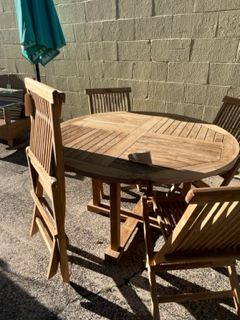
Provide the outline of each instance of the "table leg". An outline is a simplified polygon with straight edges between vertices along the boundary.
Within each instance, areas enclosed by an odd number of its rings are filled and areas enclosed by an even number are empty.
[[[105,255],[105,259],[110,261],[113,262],[117,262],[120,257],[123,250],[122,249],[120,245],[121,237],[121,227],[120,222],[121,224],[120,211],[120,184],[118,183],[110,183],[110,242],[111,242],[110,246],[106,251]]]
[[[93,200],[93,205],[98,206],[100,205],[101,201],[101,191],[100,184],[101,186],[101,181],[96,179],[92,179],[92,193],[93,197],[92,202]]]
[[[120,184],[118,183],[111,183],[110,186],[110,207],[111,233],[110,237],[111,241],[111,249],[117,251],[119,250],[120,246]]]
[[[129,241],[129,240],[135,231],[139,222],[142,222],[141,205],[141,200],[137,203],[133,210],[129,210],[121,208],[121,200],[120,193],[121,189],[119,183],[110,183],[110,205],[101,202],[101,190],[99,187],[98,180],[92,179],[93,197],[92,201],[88,205],[88,210],[93,212],[102,214],[110,217],[110,245],[107,249],[105,253],[105,259],[113,263],[118,263]],[[156,219],[151,218],[151,225],[153,225],[159,229]]]

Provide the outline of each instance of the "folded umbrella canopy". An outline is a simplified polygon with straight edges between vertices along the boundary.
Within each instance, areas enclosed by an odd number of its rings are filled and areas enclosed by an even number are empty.
[[[40,82],[40,77],[38,65],[40,63],[44,66],[56,56],[59,54],[59,49],[66,44],[59,20],[57,14],[53,1],[54,0],[15,0],[15,4],[18,23],[19,34],[21,46],[22,55],[32,63],[36,65],[37,78]]]

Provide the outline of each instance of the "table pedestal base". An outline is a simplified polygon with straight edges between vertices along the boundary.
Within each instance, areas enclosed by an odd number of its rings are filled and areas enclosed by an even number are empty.
[[[127,209],[119,208],[120,225],[116,224],[111,220],[111,234],[114,233],[114,230],[119,228],[120,232],[119,236],[119,243],[114,244],[111,237],[111,245],[107,249],[105,253],[105,259],[113,263],[118,263],[130,239],[137,227],[139,223],[143,222],[141,211],[141,202],[140,199],[135,206],[132,211]],[[102,202],[98,196],[98,204],[94,204],[94,199],[90,201],[87,207],[88,211],[107,216],[112,220],[111,211],[111,206],[108,204]],[[161,230],[156,219],[150,216],[150,225],[156,229]],[[112,214],[116,214],[116,212],[112,212]]]
[[[106,250],[105,255],[105,260],[109,261],[113,263],[118,263],[127,244],[137,227],[139,220],[135,218],[129,217],[126,216],[126,214],[130,213],[131,215],[132,211],[124,210],[119,210],[121,211],[120,218],[122,222],[121,221],[120,228],[120,246],[117,250],[111,248],[111,244]],[[104,203],[100,203],[99,205],[93,205],[93,201],[91,200],[88,205],[87,207],[88,211],[94,212],[106,216],[110,216],[110,206]]]

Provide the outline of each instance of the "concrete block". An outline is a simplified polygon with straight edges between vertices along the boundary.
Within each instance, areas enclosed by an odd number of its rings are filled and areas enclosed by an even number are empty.
[[[229,10],[240,9],[240,4],[239,0],[214,0],[208,1],[210,0],[197,0],[195,4],[195,12],[201,12],[214,11]]]
[[[229,94],[229,86],[217,86],[209,85],[207,90],[206,99],[206,105],[213,106],[219,106],[222,104],[222,100],[225,95]]]
[[[114,0],[100,0],[102,1],[96,0],[92,0],[94,1],[88,1],[85,3],[86,7],[86,15],[87,21],[96,21],[111,20],[115,20],[116,18],[116,1]]]
[[[10,44],[6,44],[5,46],[4,44],[4,48],[5,56],[9,59],[20,59],[22,57],[21,53],[21,49],[20,44],[16,44],[15,46],[15,44],[11,45]],[[1,52],[0,54],[1,56]]]
[[[1,2],[0,7],[3,9],[1,10],[5,12],[10,11],[15,11],[14,1],[5,0],[1,0]]]
[[[195,14],[189,14],[177,15],[173,16],[173,23],[172,34],[177,38],[213,38],[215,35],[218,23],[218,13],[197,13]]]
[[[29,74],[34,73],[35,75],[35,66],[33,65],[25,59],[23,58],[19,59],[8,59],[7,62],[7,66],[10,72],[24,74]],[[12,69],[11,71],[9,67],[9,63],[11,63],[12,61],[15,66],[16,67],[12,66]],[[15,71],[12,71],[14,70],[15,68]]]
[[[133,65],[133,77],[134,79],[143,80],[149,80],[162,81],[166,80],[167,76],[167,63],[146,62],[145,62],[134,62]]]
[[[118,83],[117,79],[99,79],[92,77],[90,79],[90,84],[91,88],[105,88],[114,87],[118,87]]]
[[[17,28],[16,14],[10,11],[8,12],[0,12],[0,24],[2,29],[6,29]]]
[[[63,109],[62,107],[61,117],[64,121],[68,120],[72,118],[71,115],[71,107],[73,106],[67,105],[65,102]]]
[[[151,62],[136,62],[134,63],[133,64],[133,78],[139,80],[149,80],[151,77]]]
[[[77,64],[78,73],[77,75],[81,77],[88,77],[103,78],[103,63],[99,61],[79,61]],[[75,75],[75,72],[74,74],[71,75]],[[67,74],[70,75],[72,74]]]
[[[185,88],[184,98],[184,102],[189,103],[200,104],[204,104],[206,100],[207,89],[208,89],[207,85],[195,85],[187,84]]]
[[[7,64],[7,59],[1,58],[0,59],[0,70],[1,74],[8,73],[10,73],[6,71],[8,71]]]
[[[92,60],[105,60],[103,61],[112,60],[117,60],[117,46],[116,42],[90,42],[88,43],[88,47],[89,59]]]
[[[118,42],[118,56],[119,60],[126,61],[149,61],[150,59],[150,42],[148,41],[127,41],[125,42]]]
[[[178,115],[184,115],[184,105],[181,103],[166,102],[166,104],[165,108],[167,113]]]
[[[240,86],[240,76],[239,78],[240,70],[240,65],[239,63],[229,64],[212,63],[211,65],[210,63],[210,68],[209,83],[213,85],[227,85]]]
[[[74,105],[75,106],[79,105],[79,102],[80,98],[79,97],[79,93],[77,92],[73,92],[67,91],[66,94],[66,104]]]
[[[4,49],[5,47],[6,46],[0,43],[0,60],[4,59],[5,57],[5,50]]]
[[[2,25],[1,25],[1,21],[0,23],[1,27],[4,29],[2,30],[0,30],[0,42],[6,44],[18,44],[19,46],[19,39],[18,28],[8,29],[6,33],[6,31]]]
[[[75,118],[85,115],[89,114],[89,110],[87,106],[86,108],[85,101],[85,97],[80,95],[79,102],[78,100],[78,104],[77,106],[73,105],[71,108],[71,118]]]
[[[148,96],[148,81],[144,81],[128,80],[123,80],[119,79],[118,82],[118,86],[121,87],[131,87],[132,89],[132,95],[131,93],[132,98],[142,99],[146,99]]]
[[[100,41],[102,40],[102,36],[103,28],[102,23],[88,23],[85,25],[85,29],[86,41]]]
[[[69,76],[71,77],[67,77],[67,85],[68,91],[70,91],[84,93],[85,89],[90,87],[90,79],[87,77],[73,77]]]
[[[65,59],[74,60],[88,60],[88,48],[87,43],[83,43],[69,43],[63,48],[64,56]]]
[[[64,4],[58,5],[58,9],[60,22],[64,24],[65,23],[69,24],[70,23],[77,23],[84,22],[86,21],[85,12],[85,8],[84,3],[71,3],[69,4]]]
[[[71,60],[55,60],[51,63],[54,67],[54,74],[57,76],[70,76],[77,75],[77,69],[76,62]]]
[[[82,23],[80,24],[74,24],[73,26],[74,30],[74,34],[76,41],[87,41],[86,32],[86,23]]]
[[[155,113],[157,112],[164,113],[166,108],[166,104],[164,100],[145,99],[139,99],[135,98],[134,100],[133,98],[132,109],[134,111],[138,111],[151,112]]]
[[[154,81],[166,81],[167,79],[168,66],[167,63],[163,62],[151,62],[151,72],[150,79]]]
[[[149,82],[149,90],[148,95],[149,99],[162,100],[164,100],[170,102],[179,102],[183,101],[184,97],[184,85],[182,84],[171,82]]]
[[[203,115],[202,119],[205,121],[210,122],[210,123],[213,122],[220,108],[220,105],[219,107],[213,106],[204,106]]]
[[[136,19],[135,22],[135,39],[139,40],[150,39],[154,39],[169,38],[171,37],[172,17],[173,16],[163,16],[159,17],[147,18]]]
[[[68,43],[72,42],[75,42],[76,41],[74,32],[74,28],[73,24],[62,24],[62,28],[65,38],[65,39]]]
[[[166,112],[169,113],[182,115],[197,119],[202,119],[204,106],[195,104],[177,103],[166,102]]]
[[[154,0],[154,14],[157,15],[171,15],[173,10],[173,0],[165,0],[157,1],[159,0]]]
[[[102,44],[102,49],[103,61],[107,61],[112,60],[114,61],[117,60],[117,43],[112,41],[103,41]]]
[[[191,62],[181,63],[177,63],[171,62],[173,63],[169,63],[168,72],[168,81],[182,82],[186,83],[199,84],[206,84],[208,80],[209,64],[207,63],[197,63]]]
[[[236,11],[222,12],[219,15],[219,24],[218,31],[217,35],[220,37],[239,37],[240,35],[240,26],[239,22],[240,16],[240,10],[234,10]]]
[[[75,24],[74,27],[75,36],[76,40],[80,42],[83,41],[87,42],[94,41],[101,41],[102,39],[102,23],[96,22],[98,23],[89,23]]]
[[[119,79],[132,79],[133,69],[133,62],[121,61],[114,62],[108,61],[103,63],[103,66],[104,78]]]
[[[154,7],[154,14],[158,16],[159,15],[166,15],[177,14],[188,13],[192,13],[194,9],[194,0],[164,0],[158,1],[160,0],[155,0]]]
[[[195,39],[194,42],[192,50],[191,59],[193,61],[201,61],[222,62],[233,62],[236,60],[236,56],[238,45],[239,40],[237,39]]]
[[[40,63],[40,66],[39,64],[40,70],[41,77],[43,75],[51,76],[50,77],[56,76],[55,71],[55,65],[61,64],[61,62],[57,60],[53,60],[53,62],[52,60],[50,64],[49,62],[46,66],[42,67]],[[35,70],[35,67],[34,68]]]
[[[234,97],[236,97],[240,98],[240,86],[236,87],[237,86],[233,86],[229,87],[229,88],[227,92],[227,95]]]
[[[175,14],[192,13],[194,10],[194,6],[195,0],[172,0],[172,13]]]
[[[63,60],[64,58],[64,52],[62,48],[60,51],[59,49],[59,54],[53,59],[57,60]]]
[[[171,39],[165,40],[153,40],[152,43],[152,60],[155,61],[187,61],[189,60],[191,39],[190,41],[190,39],[179,40],[181,39]]]
[[[68,89],[67,84],[67,77],[63,76],[47,75],[46,76],[46,83],[54,88],[55,88],[64,92],[67,92]],[[43,75],[43,73],[40,74]]]
[[[127,18],[146,17],[150,17],[152,14],[152,0],[120,0],[118,6],[119,14],[119,18]]]
[[[92,60],[102,60],[103,58],[102,46],[102,42],[90,42],[88,43],[88,47],[89,59]]]
[[[117,41],[134,40],[134,20],[116,20],[118,21],[110,22],[103,22],[103,40],[106,41]]]
[[[67,91],[67,77],[63,76],[64,77],[60,77],[54,76],[54,88],[58,88],[57,89],[62,91],[65,92]]]
[[[17,70],[15,60],[11,59],[0,59],[0,68],[1,72],[8,73],[17,73]],[[33,70],[33,66],[31,65],[32,68],[31,69],[32,74],[34,72]]]

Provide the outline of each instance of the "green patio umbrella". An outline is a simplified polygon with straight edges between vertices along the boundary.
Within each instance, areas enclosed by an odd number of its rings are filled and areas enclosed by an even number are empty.
[[[37,80],[40,81],[39,64],[40,63],[44,66],[56,56],[59,54],[59,49],[66,45],[63,33],[61,27],[53,1],[54,0],[15,0],[15,4],[18,23],[19,34],[21,46],[22,55],[28,60],[36,66]]]

